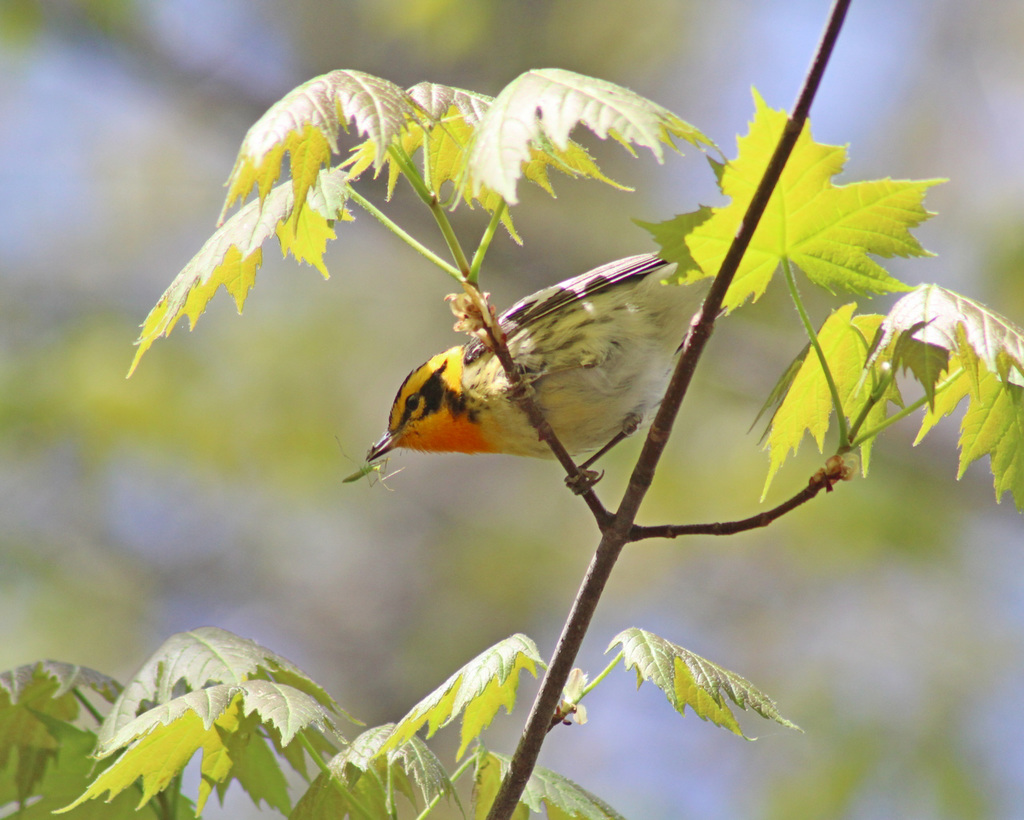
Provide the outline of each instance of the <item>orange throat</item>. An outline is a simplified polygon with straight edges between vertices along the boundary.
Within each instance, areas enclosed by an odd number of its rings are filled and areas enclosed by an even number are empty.
[[[410,429],[403,432],[396,437],[395,446],[430,452],[491,453],[498,451],[486,438],[479,423],[470,420],[469,414],[464,412],[455,414],[446,408],[421,419]]]

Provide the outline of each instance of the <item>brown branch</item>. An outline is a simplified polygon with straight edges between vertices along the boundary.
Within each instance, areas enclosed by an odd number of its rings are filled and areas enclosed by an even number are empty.
[[[566,472],[569,485],[583,489],[578,493],[587,504],[602,531],[610,524],[612,517],[589,486],[593,483],[578,466],[556,435],[537,403],[533,387],[523,377],[521,370],[515,363],[508,348],[506,339],[485,297],[473,283],[464,280],[463,287],[480,313],[481,323],[486,334],[485,344],[497,357],[510,384],[512,398],[526,414],[531,425],[537,432],[539,440],[546,442],[554,455]]]
[[[629,539],[639,507],[653,479],[654,472],[699,359],[712,332],[724,298],[785,165],[805,124],[809,110],[842,25],[850,0],[835,0],[828,21],[793,111],[708,295],[699,319],[688,336],[678,363],[619,508],[611,522],[602,528],[602,537],[575,599],[503,782],[487,816],[487,820],[508,820],[516,807],[534,768],[561,694],[610,574],[622,549]]]
[[[690,535],[730,535],[767,526],[783,515],[788,513],[817,496],[822,491],[831,492],[835,484],[841,480],[849,480],[850,474],[840,459],[836,467],[831,458],[826,467],[813,475],[805,488],[786,501],[771,509],[738,521],[682,525],[638,526],[634,524],[627,537],[628,541],[633,542],[654,538],[663,538],[667,539]]]

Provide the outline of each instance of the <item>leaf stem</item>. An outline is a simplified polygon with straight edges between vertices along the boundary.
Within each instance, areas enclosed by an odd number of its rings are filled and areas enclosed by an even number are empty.
[[[429,204],[430,200],[434,197],[434,193],[430,188],[426,180],[421,174],[406,151],[394,142],[388,149],[389,154],[398,166],[420,199],[425,203]]]
[[[469,282],[470,264],[460,244],[445,210],[441,205],[437,194],[420,174],[408,154],[397,143],[388,148],[389,152],[422,201],[427,205],[445,240],[459,273],[458,280]]]
[[[394,222],[370,201],[351,188],[348,193],[349,198],[377,220],[400,239],[458,281],[462,279],[460,271],[421,243]]]
[[[475,755],[470,755],[459,765],[449,778],[452,783],[456,782],[476,761]],[[424,820],[437,805],[444,795],[443,792],[439,792],[425,805],[423,810],[417,816],[414,820]]]
[[[601,683],[620,662],[624,656],[624,651],[620,651],[608,665],[583,688],[577,701],[577,703],[581,700]]]
[[[395,789],[393,768],[390,764],[386,766],[386,781],[385,785],[386,803],[385,809],[389,814],[392,820],[397,820],[397,810],[394,793]]]
[[[333,779],[336,777],[327,763],[313,745],[307,736],[305,731],[301,731],[296,734],[303,747],[313,760],[322,773]]]
[[[507,206],[503,198],[494,210],[488,225],[473,256],[467,277],[469,282],[477,284],[480,270],[484,258]]]
[[[792,268],[788,258],[783,257],[782,266],[791,298],[803,324],[810,343],[815,352],[821,366],[831,397],[837,420],[839,443],[839,450],[844,451],[849,448],[849,433],[847,420],[833,375],[828,365],[827,359],[818,339],[817,333],[802,301]]]
[[[874,371],[870,372],[875,382],[869,395],[849,428],[848,436],[851,442],[856,438],[859,431],[874,407],[883,399],[885,392],[893,379],[891,367],[882,373],[881,378],[876,378]],[[849,443],[847,449],[852,449],[854,445]],[[840,448],[839,453],[846,452]]]
[[[71,690],[74,696],[88,713],[96,720],[97,724],[102,724],[103,720],[103,716],[99,712],[88,699],[84,696],[79,687],[75,687]]]
[[[860,446],[865,442],[875,437],[890,426],[902,420],[924,405],[928,403],[928,396],[923,396],[887,418],[874,427],[858,435],[851,441],[849,448],[853,449]],[[963,368],[959,368],[936,386],[934,391],[936,395],[951,387],[963,374]]]
[[[303,747],[323,774],[337,791],[344,797],[348,804],[367,820],[375,820],[375,815],[356,798],[355,794],[342,783],[308,738],[306,730],[302,730],[296,734]]]

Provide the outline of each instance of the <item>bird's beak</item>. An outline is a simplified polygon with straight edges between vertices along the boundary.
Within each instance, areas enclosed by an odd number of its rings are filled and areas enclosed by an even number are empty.
[[[379,441],[374,444],[367,453],[367,462],[375,461],[395,448],[395,441],[391,432],[386,432]]]

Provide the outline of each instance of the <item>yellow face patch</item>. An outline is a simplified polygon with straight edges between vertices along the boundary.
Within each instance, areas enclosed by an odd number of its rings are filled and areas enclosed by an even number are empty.
[[[461,381],[463,368],[463,348],[455,347],[434,357],[411,373],[399,390],[392,408],[389,423],[389,431],[393,446],[419,450],[473,453],[495,451],[484,439],[479,426],[467,410]]]

